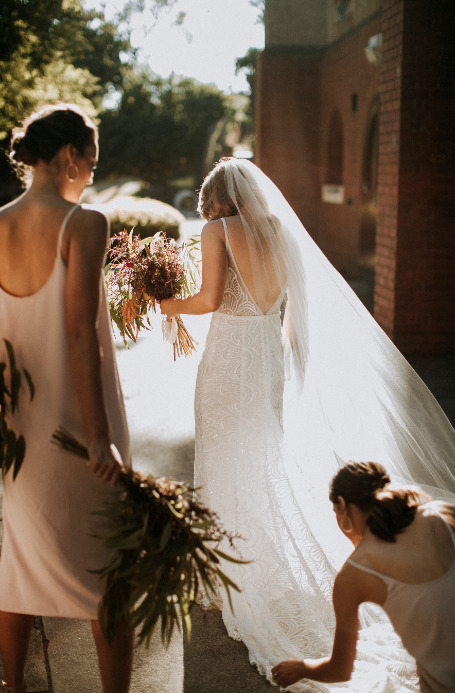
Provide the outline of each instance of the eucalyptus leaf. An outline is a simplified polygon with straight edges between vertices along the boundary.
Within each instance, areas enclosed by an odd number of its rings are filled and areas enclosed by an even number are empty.
[[[23,373],[25,377],[29,389],[30,395],[30,401],[34,400],[35,390],[34,384],[33,382],[30,374],[28,370],[24,368],[22,368]]]
[[[15,451],[15,455],[13,477],[13,481],[15,480],[17,475],[19,472],[23,462],[25,456],[26,446],[24,437],[21,435],[16,439]]]

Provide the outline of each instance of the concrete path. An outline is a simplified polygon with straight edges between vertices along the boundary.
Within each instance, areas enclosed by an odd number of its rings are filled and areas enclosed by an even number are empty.
[[[188,359],[182,358],[174,363],[171,346],[163,341],[161,335],[161,316],[152,316],[153,331],[145,334],[128,350],[119,339],[116,343],[118,360],[131,434],[133,456],[136,468],[157,475],[167,475],[193,483],[194,437],[193,397],[198,365],[210,320],[210,316],[184,317],[185,324],[199,345],[197,354]],[[227,635],[219,612],[202,613],[196,606],[193,610],[193,633],[191,645],[186,644],[186,637],[176,636],[167,651],[162,648],[158,635],[153,639],[149,652],[142,648],[136,652],[131,693],[267,693],[272,687],[249,663],[247,650],[243,644],[230,639]],[[27,678],[30,693],[102,693],[95,652],[88,622],[37,617],[35,621],[27,665]],[[440,402],[454,425],[455,421],[455,355],[436,357],[415,357],[410,361]],[[358,279],[353,287],[362,296],[371,296],[371,287]],[[196,233],[202,224],[197,220],[186,224],[185,233]],[[3,489],[0,481],[0,504]],[[3,673],[0,660],[0,678]],[[0,520],[0,546],[2,524]]]

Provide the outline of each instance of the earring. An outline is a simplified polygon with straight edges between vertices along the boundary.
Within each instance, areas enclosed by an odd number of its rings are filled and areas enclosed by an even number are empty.
[[[347,530],[343,525],[344,524],[340,522],[340,527],[342,531],[348,534],[348,533],[352,532],[353,528],[352,522],[349,517],[347,518],[350,526]]]
[[[66,176],[70,182],[73,182],[77,180],[79,173],[78,167],[75,164],[71,163],[69,164],[68,165],[66,171]],[[69,167],[74,167],[76,170],[76,175],[73,177],[69,175],[68,170],[71,168]]]

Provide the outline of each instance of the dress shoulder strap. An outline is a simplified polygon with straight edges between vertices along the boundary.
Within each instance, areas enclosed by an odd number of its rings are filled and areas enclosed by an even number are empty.
[[[230,249],[229,242],[229,238],[227,224],[225,219],[224,216],[221,220],[223,224],[225,233],[226,246],[229,250]]]
[[[372,569],[366,567],[353,561],[352,559],[348,558],[346,562],[354,567],[359,569],[365,572],[376,576],[385,581],[389,581],[396,582],[393,578],[384,575]]]
[[[68,222],[75,210],[81,206],[79,204],[75,204],[69,211],[65,217],[63,221],[59,232],[57,250],[57,256],[61,258],[61,247],[63,235],[66,228]]]

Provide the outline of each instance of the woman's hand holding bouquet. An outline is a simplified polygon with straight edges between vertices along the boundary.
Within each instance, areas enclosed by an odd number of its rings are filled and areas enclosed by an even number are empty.
[[[110,240],[108,257],[109,261],[106,270],[106,282],[111,320],[116,324],[126,345],[126,336],[135,341],[140,330],[151,324],[147,314],[150,307],[156,312],[156,304],[167,299],[184,298],[191,295],[197,289],[199,273],[198,261],[196,255],[200,236],[192,236],[180,247],[161,232],[152,237],[143,240],[126,232],[122,232]],[[195,344],[177,313],[172,319],[170,324],[165,319],[163,323],[163,334],[174,346],[174,359],[183,353],[188,357],[195,349]]]

